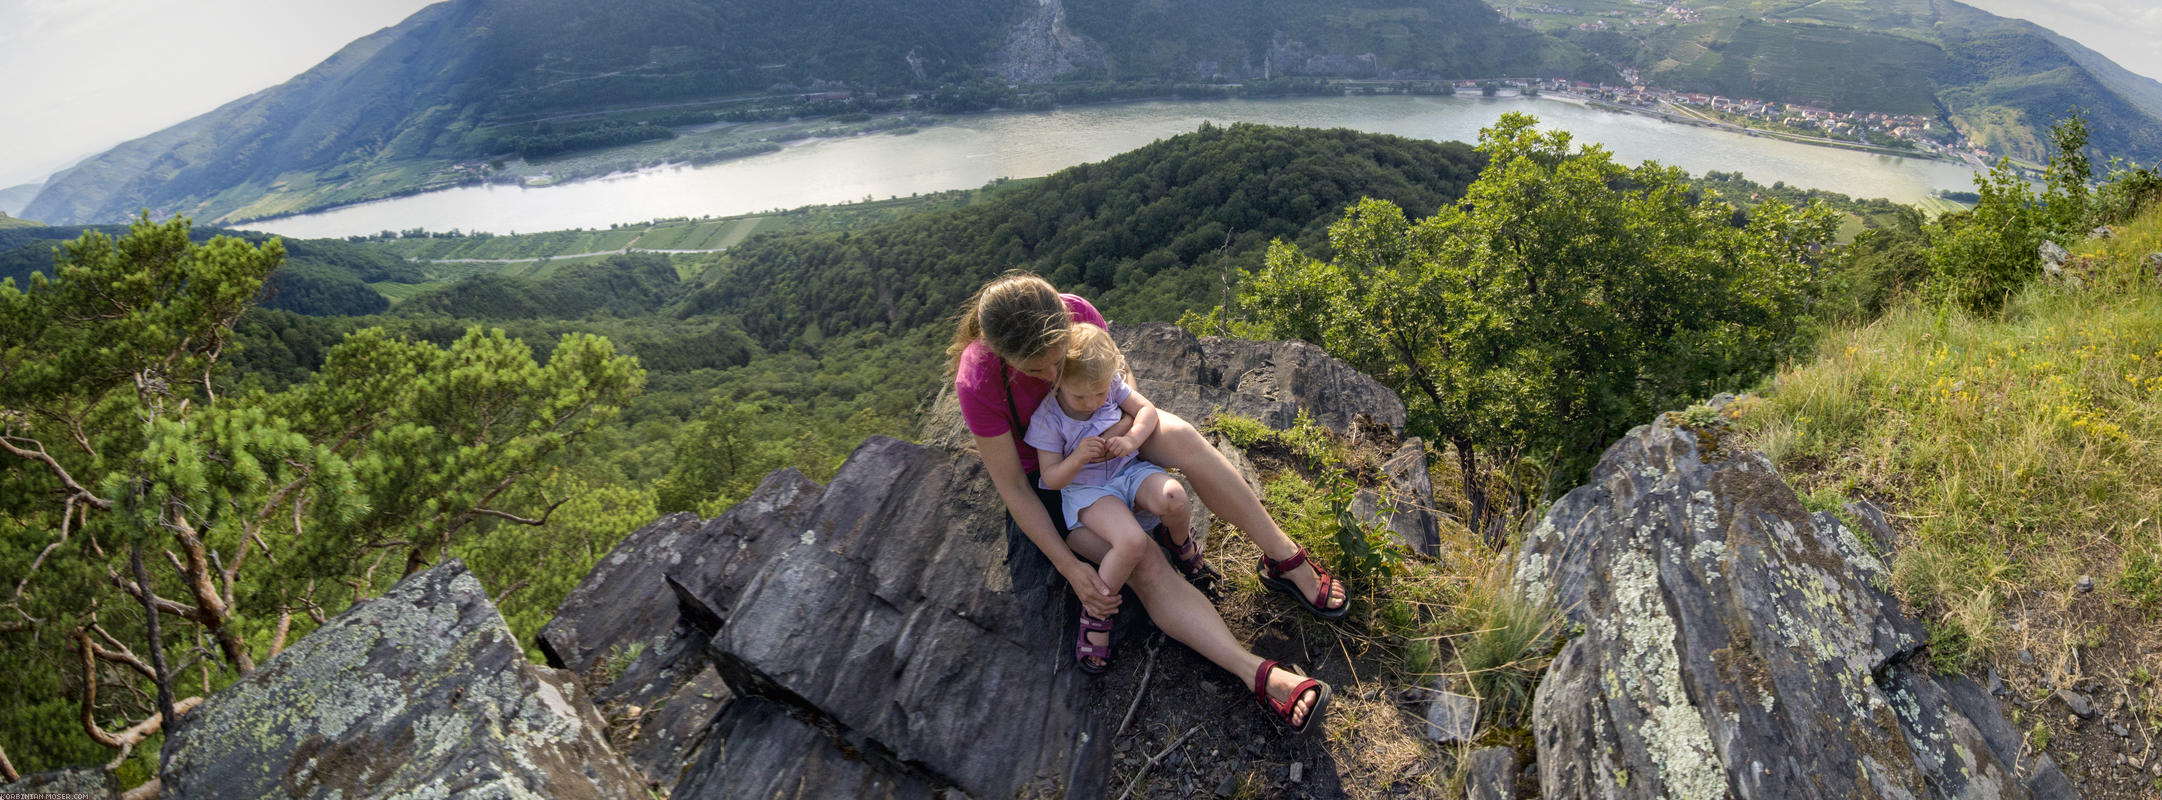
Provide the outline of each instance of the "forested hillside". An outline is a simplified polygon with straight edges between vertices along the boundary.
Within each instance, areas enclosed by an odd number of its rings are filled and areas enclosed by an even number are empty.
[[[388,310],[388,300],[365,284],[387,282],[409,283],[423,280],[420,270],[403,259],[378,249],[335,240],[296,240],[287,242],[284,266],[266,281],[261,307],[315,315],[364,315]],[[20,286],[28,286],[32,272],[52,277],[55,249],[89,232],[120,236],[126,226],[0,226],[0,280],[12,279]],[[218,236],[231,236],[257,243],[271,239],[267,234],[201,227],[191,233],[199,243]]]
[[[1431,210],[1459,195],[1477,172],[1478,158],[1467,146],[1341,131],[1321,131],[1235,125],[1169,139],[1097,164],[1071,168],[1006,194],[993,203],[909,219],[860,233],[754,238],[728,254],[709,284],[687,297],[680,313],[724,312],[741,315],[745,329],[768,345],[783,346],[816,327],[822,335],[868,328],[908,330],[946,316],[983,280],[1009,268],[1035,269],[1060,285],[1084,287],[1106,313],[1124,321],[1167,320],[1226,291],[1226,284],[1274,238],[1320,244],[1328,218],[1361,196],[1385,198],[1412,209]]]

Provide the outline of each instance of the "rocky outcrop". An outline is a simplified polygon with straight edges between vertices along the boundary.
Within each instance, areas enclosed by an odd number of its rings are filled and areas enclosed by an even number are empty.
[[[931,785],[954,785],[973,796],[1094,795],[1102,791],[1109,761],[1107,721],[1084,710],[1089,688],[1064,645],[1066,591],[1052,581],[1056,573],[1030,543],[1007,539],[1002,505],[975,455],[875,437],[858,448],[798,524],[730,512],[720,570],[677,578],[688,596],[706,603],[701,616],[720,621],[707,653],[734,691],[779,702],[828,721],[851,738],[852,748],[889,755]]]
[[[97,767],[80,767],[36,773],[22,776],[14,782],[0,783],[0,796],[9,796],[91,798],[114,798],[119,796],[113,774]]]
[[[1038,0],[1036,8],[1009,31],[1005,42],[996,54],[994,72],[1004,80],[1021,83],[1046,83],[1082,69],[1108,70],[1110,62],[1100,44],[1071,30],[1067,23],[1063,0]]]
[[[1364,419],[1400,435],[1406,422],[1405,406],[1390,390],[1309,343],[1298,341],[1260,342],[1212,337],[1198,338],[1166,322],[1135,325],[1114,325],[1109,329],[1128,361],[1137,388],[1156,405],[1198,425],[1220,412],[1245,416],[1278,430],[1291,428],[1302,409],[1318,424],[1342,434],[1351,434]],[[921,439],[928,444],[959,448],[970,444],[951,390],[941,392],[926,420]]]
[[[693,735],[673,736],[675,757],[632,758],[673,797],[734,797],[745,787],[763,787],[792,796],[922,797],[955,788],[978,797],[1098,794],[1109,771],[1105,721],[1085,712],[1088,686],[1063,648],[1066,591],[1033,545],[1007,541],[1000,502],[973,454],[879,438],[865,442],[825,488],[788,469],[773,474],[745,501],[713,521],[673,515],[629,536],[568,598],[541,636],[551,657],[596,683],[595,695],[660,705],[663,713],[685,702],[721,710]],[[713,673],[729,687],[720,702],[694,676]]]
[[[334,797],[578,798],[644,800],[650,796],[642,780],[606,743],[601,718],[570,673],[529,664],[476,578],[454,559],[401,581],[382,596],[357,604],[178,720],[164,744],[161,798]]]
[[[1983,691],[1966,678],[1938,676],[1927,665],[1927,632],[1882,588],[1890,580],[1885,566],[1833,514],[1809,513],[1762,455],[1718,450],[1716,436],[1675,427],[1671,415],[1634,431],[1608,449],[1587,484],[1566,494],[1526,538],[1516,565],[1515,584],[1530,596],[1552,602],[1582,633],[1563,647],[1538,690],[1532,715],[1542,793],[1547,797],[2027,797],[2029,782],[2048,782],[2053,769],[2021,770],[2019,737]]]
[[[549,661],[581,676],[617,724],[618,745],[654,786],[677,798],[749,796],[990,797],[1101,797],[1110,773],[1109,728],[1072,656],[1070,593],[1032,543],[1007,537],[1002,505],[967,440],[949,391],[927,425],[927,438],[953,446],[922,446],[880,437],[865,442],[823,488],[788,469],[773,474],[745,501],[713,521],[674,514],[628,536],[567,598],[539,639]],[[1301,407],[1347,434],[1359,420],[1401,429],[1404,408],[1388,391],[1307,345],[1197,340],[1170,325],[1118,328],[1143,392],[1169,410],[1198,421],[1224,408],[1288,427]],[[1122,623],[1146,618],[1133,604]]]

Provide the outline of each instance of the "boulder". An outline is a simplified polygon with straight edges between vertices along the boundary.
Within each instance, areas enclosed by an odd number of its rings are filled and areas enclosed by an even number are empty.
[[[2070,256],[2067,250],[2053,241],[2044,240],[2038,248],[2038,256],[2041,261],[2045,274],[2053,277],[2060,276]]]
[[[1469,756],[1468,774],[1466,778],[1466,792],[1469,800],[1514,800],[1518,771],[1516,751],[1508,747],[1489,747],[1473,751]]]
[[[1429,699],[1425,719],[1425,735],[1429,740],[1444,744],[1469,743],[1473,741],[1477,732],[1480,704],[1478,699],[1440,689],[1438,682]]]
[[[707,652],[734,693],[772,700],[836,730],[857,751],[885,754],[926,785],[951,785],[977,797],[1096,796],[1104,791],[1110,765],[1110,721],[1089,710],[1090,685],[1073,665],[1066,590],[1045,558],[1026,540],[1008,540],[1002,506],[976,455],[874,436],[857,449],[799,521],[730,512],[719,531],[721,563],[676,579],[705,608],[697,616],[719,621]],[[761,731],[780,725],[766,714]]]
[[[712,523],[685,512],[667,516],[627,536],[566,597],[536,639],[549,664],[575,672],[610,716],[624,720],[616,746],[654,789],[672,787],[731,694],[704,653],[718,621],[688,619],[670,574],[701,575],[719,569],[738,541],[721,533],[739,517],[771,517],[775,524],[792,525],[803,517],[821,488],[792,469],[771,473],[751,497]]]
[[[1430,555],[1438,553],[1440,546],[1440,517],[1434,502],[1434,494],[1424,442],[1415,436],[1406,440],[1382,466],[1386,482],[1382,488],[1360,488],[1349,509],[1364,522],[1387,528],[1404,547]]]
[[[1762,455],[1701,448],[1699,438],[1668,415],[1611,445],[1586,484],[1565,495],[1527,536],[1515,566],[1515,584],[1526,595],[1551,603],[1582,633],[1562,647],[1535,696],[1532,721],[1542,793],[1547,797],[2028,797],[2018,766],[2019,737],[1971,679],[1934,675],[1924,653],[1928,633],[1887,593],[1888,571],[1833,514],[1810,514]]]
[[[402,580],[382,596],[358,603],[178,720],[163,745],[162,799],[248,797],[527,797],[647,800],[645,781],[607,745],[600,717],[571,673],[529,664],[477,579],[456,559]]]
[[[2151,252],[2143,258],[2143,263],[2148,272],[2156,279],[2162,280],[2162,252]]]

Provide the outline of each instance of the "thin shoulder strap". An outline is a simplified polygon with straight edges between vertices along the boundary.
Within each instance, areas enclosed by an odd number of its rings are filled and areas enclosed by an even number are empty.
[[[1024,440],[1027,432],[1027,423],[1019,416],[1012,392],[1012,380],[1009,366],[1001,361],[1003,383],[1010,417],[1013,423],[1012,427],[1017,441]]]

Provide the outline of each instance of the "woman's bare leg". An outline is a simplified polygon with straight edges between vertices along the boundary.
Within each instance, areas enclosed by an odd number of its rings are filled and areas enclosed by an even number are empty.
[[[1273,522],[1252,490],[1223,457],[1190,423],[1160,407],[1158,429],[1140,446],[1141,457],[1159,466],[1179,468],[1192,483],[1205,506],[1246,534],[1271,560],[1291,558],[1298,546]],[[1312,568],[1303,566],[1286,574],[1308,598],[1314,597],[1319,579]],[[1344,604],[1342,581],[1333,582],[1329,600],[1321,604],[1330,609]]]
[[[1246,649],[1232,635],[1214,606],[1169,564],[1156,547],[1146,548],[1126,581],[1134,589],[1156,627],[1233,675],[1240,685],[1251,689],[1253,677],[1263,660]],[[1113,548],[1091,530],[1084,529],[1068,534],[1067,543],[1083,558],[1095,560],[1105,557]],[[1270,673],[1269,693],[1278,700],[1288,699],[1290,692],[1302,679],[1287,670],[1279,669]],[[1311,701],[1311,695],[1300,700],[1294,710],[1294,723],[1303,718]]]

